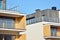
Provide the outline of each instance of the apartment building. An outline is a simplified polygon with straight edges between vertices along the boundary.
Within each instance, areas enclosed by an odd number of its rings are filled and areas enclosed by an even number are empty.
[[[60,22],[59,20],[60,16],[60,11],[59,10],[55,10],[56,8],[57,7],[52,7],[52,9],[46,9],[44,10],[36,9],[35,12],[29,15],[27,15],[27,24],[31,24],[36,22],[40,22],[44,21],[49,22],[56,22],[56,23]]]
[[[5,11],[6,7],[6,0],[0,0],[0,40],[26,40],[26,34],[24,33],[26,30],[26,15],[20,13],[16,11],[6,10]]]
[[[27,15],[27,20],[26,18],[27,22],[26,20],[27,23],[26,30],[27,28],[26,32],[27,36],[26,34],[27,38],[27,40],[60,40],[60,26],[59,28],[60,24],[60,11],[55,9],[57,8],[56,7],[52,7],[52,9],[47,9],[43,10],[37,9],[36,12],[32,13],[34,14]]]

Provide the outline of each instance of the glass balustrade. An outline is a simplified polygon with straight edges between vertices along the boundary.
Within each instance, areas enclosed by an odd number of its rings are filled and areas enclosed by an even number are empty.
[[[42,20],[42,17],[38,17],[40,18],[34,18],[27,20],[26,21],[27,25],[30,24],[36,23],[39,22],[44,22],[42,21],[47,22],[54,22],[59,23],[59,18],[49,17],[44,17]]]

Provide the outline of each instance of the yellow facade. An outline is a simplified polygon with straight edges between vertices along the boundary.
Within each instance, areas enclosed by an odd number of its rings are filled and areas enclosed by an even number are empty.
[[[47,37],[48,38],[52,36],[51,33],[51,27],[52,25],[48,24],[47,24],[43,26],[44,37]],[[60,37],[60,26],[56,26],[54,25],[53,24],[54,28],[58,29],[57,30],[56,35],[53,37]],[[54,32],[54,31],[53,30],[53,32]]]
[[[57,36],[60,36],[60,27],[57,27],[57,34],[56,32]]]
[[[50,25],[48,24],[46,25],[44,25],[43,29],[44,29],[43,33],[44,31],[44,37],[47,37],[45,36],[49,37],[51,34],[50,29]]]
[[[11,37],[14,39],[11,40],[26,40],[26,34],[18,34],[21,32],[25,32],[26,28],[26,16],[25,15],[21,15],[20,17],[20,15],[12,14],[3,14],[2,12],[2,15],[0,15],[1,16],[5,17],[10,17],[15,19],[15,24],[14,28],[16,29],[10,29],[4,28],[4,24],[3,22],[3,27],[0,31],[0,35],[1,33],[3,35],[3,39],[1,40],[5,40],[4,37],[4,35],[10,35],[15,37]],[[9,15],[10,16],[8,16],[8,15]],[[16,15],[16,16],[15,17],[15,15]]]

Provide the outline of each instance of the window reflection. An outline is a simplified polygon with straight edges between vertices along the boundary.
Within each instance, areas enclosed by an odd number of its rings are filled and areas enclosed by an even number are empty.
[[[2,9],[2,0],[0,0],[0,9]]]
[[[30,24],[32,24],[36,22],[36,20],[37,19],[33,18],[31,19],[30,19],[26,21],[27,25]]]
[[[57,28],[55,27],[51,27],[51,36],[56,36]]]
[[[13,18],[4,17],[0,17],[0,28],[4,28],[2,27],[7,28],[14,28],[15,26],[15,22]]]
[[[4,21],[4,28],[14,28],[14,19],[10,18],[5,18]]]
[[[3,20],[0,16],[0,28],[2,28],[3,24]]]

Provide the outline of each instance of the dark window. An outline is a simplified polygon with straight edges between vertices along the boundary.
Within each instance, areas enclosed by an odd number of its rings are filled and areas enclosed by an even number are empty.
[[[51,27],[51,36],[56,36],[57,30],[57,28],[55,27]]]
[[[30,17],[32,18],[28,18],[26,22],[28,24],[26,25],[31,24],[32,24],[36,22],[35,19],[35,17]]]
[[[3,40],[3,35],[0,34],[0,40]]]
[[[0,28],[4,27],[3,26],[3,20],[0,16]]]

